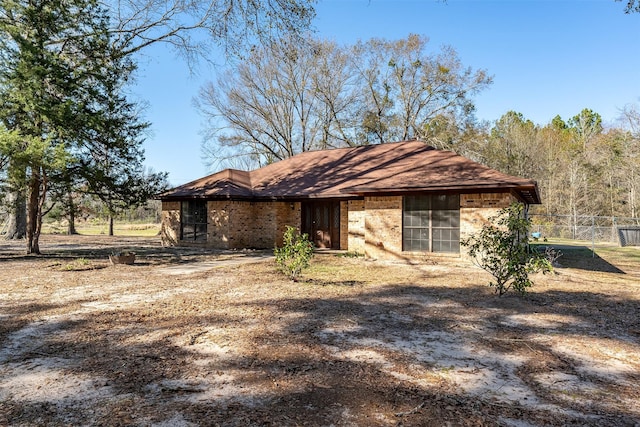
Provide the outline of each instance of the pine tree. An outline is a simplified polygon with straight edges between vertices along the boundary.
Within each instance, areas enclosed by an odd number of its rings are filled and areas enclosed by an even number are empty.
[[[146,125],[140,123],[130,112],[134,107],[123,99],[120,91],[133,70],[133,64],[123,64],[118,46],[111,42],[108,31],[108,17],[96,0],[0,0],[3,15],[0,21],[0,47],[3,53],[0,57],[0,118],[8,130],[19,136],[1,145],[4,154],[9,160],[8,175],[22,178],[22,186],[27,191],[27,253],[40,253],[39,237],[49,195],[64,194],[59,188],[68,188],[79,183],[86,188],[99,187],[96,182],[106,182],[111,189],[123,186],[122,175],[130,183],[119,197],[116,191],[114,199],[132,201],[129,188],[136,188],[136,197],[141,197],[142,165],[141,139],[130,134],[142,131]],[[119,163],[97,162],[95,158],[100,147]],[[121,114],[122,108],[129,109],[129,113]]]
[[[83,192],[98,198],[106,206],[110,219],[109,235],[113,235],[113,218],[120,211],[127,208],[139,206],[166,187],[166,174],[145,171],[143,166],[144,154],[142,147],[144,136],[149,124],[140,119],[140,109],[138,105],[128,100],[125,92],[126,86],[136,68],[135,63],[128,57],[121,54],[127,47],[112,44],[108,60],[103,69],[101,79],[101,89],[93,100],[93,118],[92,125],[86,128],[81,143],[74,152],[74,156],[77,160],[67,172],[67,179],[80,178],[80,182],[76,186],[76,191]]]

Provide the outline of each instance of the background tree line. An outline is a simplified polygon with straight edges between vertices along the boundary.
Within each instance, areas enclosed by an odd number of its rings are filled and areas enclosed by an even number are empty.
[[[305,151],[417,139],[441,149],[452,150],[508,174],[535,179],[539,184],[544,204],[536,209],[541,213],[557,214],[637,217],[640,206],[640,114],[633,106],[622,111],[618,123],[605,127],[598,113],[586,108],[565,120],[557,115],[549,124],[536,124],[511,110],[492,123],[479,123],[475,117],[474,96],[491,85],[492,77],[484,70],[474,70],[463,65],[454,49],[445,47],[434,53],[429,51],[427,38],[410,34],[406,39],[393,41],[374,39],[343,47],[326,40],[309,39],[304,43],[271,44],[252,50],[244,60],[230,67],[200,91],[196,104],[208,121],[203,157],[213,167],[229,166],[248,169],[275,162]]]
[[[638,190],[640,186],[640,115],[636,106],[629,106],[621,112],[617,124],[604,127],[600,114],[586,108],[565,120],[558,115],[545,125],[535,124],[519,113],[509,111],[474,139],[456,149],[503,172],[534,179],[538,182],[543,202],[534,212],[555,215],[572,215],[572,224],[577,224],[579,215],[593,216],[638,217],[640,205]]]

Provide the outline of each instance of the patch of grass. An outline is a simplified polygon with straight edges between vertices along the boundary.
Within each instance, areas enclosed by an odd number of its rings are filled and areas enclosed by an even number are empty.
[[[614,257],[631,262],[636,262],[640,261],[640,247],[602,247],[595,249],[597,253]]]
[[[66,271],[82,271],[91,269],[95,268],[92,265],[91,261],[85,258],[78,258],[69,263],[64,265],[59,269]]]
[[[116,222],[114,225],[114,235],[120,236],[145,237],[149,237],[156,236],[160,230],[160,224],[146,223],[142,224],[136,223]],[[81,222],[76,225],[76,230],[79,235],[108,235],[108,222],[102,222],[92,221],[90,222]],[[42,234],[64,234],[68,231],[66,225],[56,222],[52,222],[43,224]]]
[[[634,247],[619,247],[612,244],[607,244],[599,243],[595,245],[595,251],[592,251],[591,242],[575,241],[563,239],[550,239],[550,242],[536,242],[531,245],[543,252],[545,247],[550,246],[560,251],[562,255],[558,260],[559,264],[565,267],[582,269],[594,271],[625,273],[640,261],[640,248]]]
[[[382,263],[372,262],[360,257],[356,258],[335,257],[320,257],[313,261],[310,266],[305,275],[311,282],[321,283],[324,285],[333,284],[342,285],[350,283],[362,285],[379,282],[385,283],[396,282],[400,279],[400,283],[404,283],[417,280],[420,276],[418,271],[397,266],[392,266]]]
[[[157,235],[160,229],[160,224],[144,224],[146,225],[139,224],[117,223],[114,226],[114,235],[125,236],[132,236],[149,237]],[[78,226],[77,229],[78,233],[84,235],[108,235],[108,224],[94,224],[86,226]]]

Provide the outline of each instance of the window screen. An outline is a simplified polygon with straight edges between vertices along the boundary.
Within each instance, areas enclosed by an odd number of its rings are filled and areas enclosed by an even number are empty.
[[[403,251],[446,252],[458,253],[460,245],[460,222],[459,195],[421,195],[417,196],[405,196],[403,211]]]

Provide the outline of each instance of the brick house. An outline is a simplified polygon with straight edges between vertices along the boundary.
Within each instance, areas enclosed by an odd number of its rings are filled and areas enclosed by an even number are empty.
[[[306,152],[250,172],[227,169],[169,190],[159,196],[162,201],[162,239],[164,245],[195,245],[223,249],[246,248],[271,248],[281,243],[286,226],[291,225],[308,234],[319,248],[341,249],[365,254],[369,257],[382,259],[419,258],[436,254],[460,255],[460,240],[479,229],[487,218],[516,200],[528,205],[540,203],[539,192],[535,181],[507,175],[449,151],[436,150],[419,140],[358,147]]]

